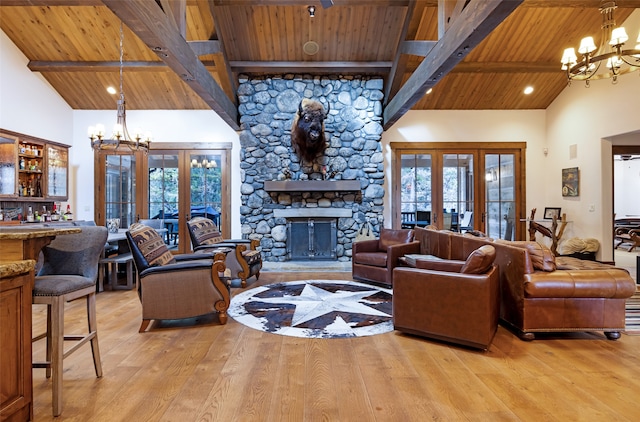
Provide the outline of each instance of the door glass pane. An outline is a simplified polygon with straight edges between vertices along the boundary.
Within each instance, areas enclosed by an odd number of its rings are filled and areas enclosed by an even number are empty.
[[[486,154],[485,159],[486,213],[486,225],[485,229],[486,233],[489,237],[510,240],[514,240],[515,236],[515,203],[514,162],[515,159],[513,154]]]
[[[401,159],[401,212],[402,228],[408,228],[417,226],[425,226],[431,224],[432,196],[432,158],[430,154],[402,154]]]
[[[178,156],[175,154],[148,154],[149,188],[149,196],[148,200],[149,208],[149,217],[153,219],[157,218],[164,219],[165,227],[167,229],[165,241],[171,246],[179,246],[179,238],[178,233],[180,217],[178,203],[179,185]]]
[[[11,139],[0,137],[0,195],[14,195],[16,190],[16,142]]]
[[[189,157],[190,167],[190,219],[199,216],[211,219],[220,229],[220,219],[222,208],[222,198],[221,155],[210,153],[191,153]]]
[[[464,216],[466,211],[469,221],[465,221],[465,230],[473,227],[473,214],[468,214],[473,212],[474,195],[473,186],[473,154],[443,154],[443,184],[442,188],[443,208],[443,215],[441,228],[446,230],[461,231],[461,216]]]
[[[134,155],[106,155],[105,205],[105,219],[120,218],[120,228],[127,228],[131,224],[136,221],[136,174],[135,170],[136,164],[136,160]]]

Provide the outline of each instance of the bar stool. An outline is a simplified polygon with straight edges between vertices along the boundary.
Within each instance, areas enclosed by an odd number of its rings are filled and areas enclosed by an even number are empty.
[[[62,412],[62,386],[63,360],[85,343],[90,342],[92,350],[95,372],[97,377],[102,377],[102,370],[98,343],[96,313],[96,281],[98,273],[98,263],[108,236],[107,227],[82,227],[82,232],[58,236],[47,246],[43,248],[43,264],[36,277],[33,291],[32,304],[47,304],[47,331],[33,338],[32,342],[46,338],[46,361],[33,363],[33,368],[46,368],[46,378],[52,378],[52,398],[53,416],[59,416]],[[64,312],[65,302],[85,297],[87,302],[88,324],[88,333],[79,335],[64,335]],[[64,351],[64,341],[73,341],[77,342],[68,350]]]

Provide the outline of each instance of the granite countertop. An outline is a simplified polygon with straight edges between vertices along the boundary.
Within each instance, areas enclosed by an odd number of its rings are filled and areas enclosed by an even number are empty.
[[[18,239],[22,240],[50,236],[54,236],[67,234],[78,233],[82,231],[80,227],[65,227],[57,228],[53,227],[39,228],[35,228],[7,226],[8,227],[0,227],[0,240]]]
[[[0,278],[7,278],[12,277],[28,272],[34,268],[36,261],[34,260],[20,260],[4,263],[0,263]]]

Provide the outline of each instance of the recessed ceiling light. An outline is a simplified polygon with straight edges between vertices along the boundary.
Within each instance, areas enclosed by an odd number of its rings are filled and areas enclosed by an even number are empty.
[[[434,88],[429,88],[426,92],[425,94],[428,95],[432,93],[433,89]]]
[[[110,87],[107,87],[107,91],[108,93],[113,95],[117,93],[116,89],[112,86],[108,86]]]
[[[525,91],[523,91],[525,95],[527,95],[531,94],[534,90],[535,89],[531,86],[527,86],[524,90]]]

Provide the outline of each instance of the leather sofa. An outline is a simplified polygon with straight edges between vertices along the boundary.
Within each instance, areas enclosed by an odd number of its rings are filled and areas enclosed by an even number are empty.
[[[411,229],[390,229],[382,228],[379,239],[366,240],[353,243],[352,250],[352,274],[353,278],[369,282],[379,283],[391,286],[393,277],[393,270],[398,264],[398,259],[418,247],[418,242],[411,246],[411,243],[414,239],[414,231]]]
[[[496,250],[495,264],[499,267],[500,291],[500,322],[515,332],[524,340],[533,340],[536,333],[546,332],[600,331],[608,338],[614,340],[620,337],[620,333],[625,327],[625,301],[637,290],[634,281],[626,270],[606,264],[569,257],[555,257],[547,247],[536,242],[516,241],[495,241],[491,239],[429,229],[415,228],[417,245],[409,254],[434,255],[445,259],[464,260],[473,251],[483,245],[493,245]]]
[[[494,246],[484,245],[470,254],[466,261],[450,260],[417,260],[414,268],[400,266],[394,269],[393,305],[393,320],[395,329],[402,332],[485,350],[489,347],[498,327],[499,311],[499,271],[497,266],[493,264],[496,254]]]

